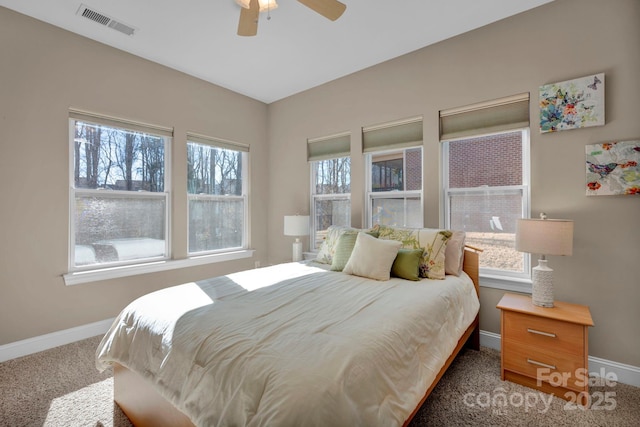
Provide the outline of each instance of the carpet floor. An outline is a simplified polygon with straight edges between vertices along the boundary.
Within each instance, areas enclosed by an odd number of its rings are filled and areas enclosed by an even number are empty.
[[[565,401],[500,379],[500,354],[494,350],[482,347],[481,351],[463,350],[413,420],[410,427],[440,426],[640,426],[640,388],[619,384],[595,385],[591,387],[592,409],[585,410]],[[0,363],[0,427],[36,426],[69,427],[83,426],[92,427],[130,427],[130,422],[113,401],[113,384],[111,371],[100,373],[95,368],[93,355],[101,337],[95,337],[39,353]]]

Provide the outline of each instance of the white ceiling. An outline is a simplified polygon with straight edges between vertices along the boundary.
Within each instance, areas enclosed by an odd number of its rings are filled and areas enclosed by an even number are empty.
[[[279,7],[271,13],[270,21],[261,13],[257,36],[247,38],[236,35],[240,7],[232,0],[0,0],[0,5],[73,32],[267,103],[272,102],[423,47],[552,1],[542,0],[342,0],[347,6],[345,13],[336,22],[331,22],[294,0],[278,0]],[[132,37],[76,15],[76,11],[82,3],[96,11],[135,28],[136,32]]]

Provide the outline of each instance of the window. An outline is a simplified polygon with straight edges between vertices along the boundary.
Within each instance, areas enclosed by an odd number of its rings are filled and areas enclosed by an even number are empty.
[[[87,270],[106,266],[138,263],[143,260],[165,259],[169,257],[168,233],[168,162],[165,156],[171,136],[171,129],[159,128],[72,110],[70,117],[71,199],[70,270]]]
[[[422,171],[422,118],[415,118],[400,122],[363,128],[363,150],[366,154],[367,174],[367,220],[369,227],[376,224],[418,228],[423,226],[422,185],[423,178]]]
[[[423,223],[422,194],[422,148],[418,147],[389,153],[375,153],[368,155],[370,167],[370,173],[368,198],[369,226],[377,224],[395,226],[421,228]]]
[[[323,160],[312,162],[312,180],[313,184],[312,203],[312,220],[315,240],[311,244],[318,249],[326,235],[327,228],[332,225],[349,226],[351,214],[350,205],[350,157],[341,157],[335,159]]]
[[[404,187],[403,182],[403,163],[402,153],[388,156],[375,156],[372,161],[371,176],[372,186],[372,191],[376,192],[381,191],[402,191]]]
[[[319,248],[326,235],[327,229],[332,225],[349,226],[351,218],[351,202],[350,198],[351,182],[350,134],[343,134],[334,136],[316,139],[308,140],[308,156],[311,166],[311,225],[313,232],[311,244],[313,250]]]
[[[480,259],[481,274],[486,277],[499,277],[517,279],[529,278],[529,256],[514,249],[516,220],[528,216],[529,208],[529,163],[528,94],[466,108],[453,113],[441,113],[441,128],[450,131],[443,133],[443,174],[445,227],[465,231],[467,243],[485,250]],[[493,117],[503,122],[495,124]]]
[[[240,144],[188,134],[187,157],[188,227],[188,250],[191,255],[247,248],[247,191],[246,178],[248,147]]]

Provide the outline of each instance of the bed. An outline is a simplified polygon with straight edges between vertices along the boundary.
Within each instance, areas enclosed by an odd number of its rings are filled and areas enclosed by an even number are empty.
[[[397,278],[381,281],[330,270],[328,266],[312,262],[287,263],[179,285],[148,294],[131,303],[116,319],[97,350],[97,365],[100,370],[114,367],[114,399],[135,426],[342,426],[407,425],[464,345],[479,349],[478,251],[466,248],[460,276],[448,275],[442,280],[423,279],[417,282]]]

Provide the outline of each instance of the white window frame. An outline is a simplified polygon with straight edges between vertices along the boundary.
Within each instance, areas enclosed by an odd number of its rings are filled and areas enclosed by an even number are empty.
[[[365,182],[366,188],[365,193],[366,205],[364,210],[365,214],[367,227],[373,227],[372,209],[373,199],[403,198],[405,207],[404,210],[405,214],[404,223],[406,226],[406,208],[407,198],[414,198],[419,197],[420,201],[420,216],[422,223],[418,228],[423,227],[424,215],[424,147],[420,145],[413,146],[365,153]],[[372,161],[374,156],[380,155],[402,153],[403,163],[403,179],[406,185],[406,167],[407,163],[406,158],[406,150],[421,148],[421,190],[400,191],[396,190],[390,191],[372,191]]]
[[[243,204],[243,228],[242,233],[241,246],[224,248],[213,250],[194,252],[188,252],[188,257],[192,258],[197,257],[235,252],[248,249],[249,245],[249,177],[250,159],[248,147],[242,144],[215,138],[192,134],[188,134],[187,139],[187,143],[193,143],[205,145],[215,148],[224,149],[241,152],[242,160],[244,166],[241,178],[242,182],[242,195],[224,195],[192,194],[187,191],[187,240],[189,235],[189,201],[194,200],[226,201],[233,200],[242,200]],[[187,251],[189,247],[189,242],[187,241]]]
[[[442,145],[442,163],[441,167],[442,175],[442,212],[445,228],[450,228],[451,209],[450,202],[450,195],[459,194],[484,194],[491,193],[496,194],[517,192],[522,194],[522,215],[527,219],[530,215],[530,129],[528,128],[512,129],[499,132],[484,133],[441,141]],[[507,186],[458,188],[449,188],[449,142],[507,133],[518,132],[522,132],[521,142],[522,146],[522,185]],[[524,253],[523,273],[480,267],[481,286],[516,292],[531,292],[531,255]]]
[[[248,231],[245,231],[245,242],[246,248],[218,253],[207,254],[181,259],[174,259],[171,252],[173,232],[171,225],[172,199],[171,195],[172,191],[170,178],[172,156],[171,145],[172,137],[165,137],[165,180],[164,193],[156,193],[160,197],[166,198],[166,217],[165,224],[167,228],[165,237],[166,257],[150,259],[145,261],[138,260],[116,266],[95,265],[90,269],[76,269],[71,267],[75,264],[75,249],[72,245],[70,239],[68,254],[68,272],[62,275],[65,285],[70,286],[164,271],[168,271],[221,262],[225,262],[253,257],[255,251],[249,248],[250,243]],[[79,110],[70,109],[69,128],[69,181],[70,185],[69,206],[69,235],[75,237],[74,221],[72,216],[75,212],[74,161],[74,151],[75,119],[70,116],[75,115],[88,117],[87,122],[95,122],[90,118],[94,117],[105,124],[113,124],[117,127],[128,129],[128,123],[135,130],[139,130],[140,126],[147,128],[151,125]],[[250,230],[249,217],[250,207],[246,201],[245,216],[245,227]],[[94,191],[100,191],[100,196],[104,196],[105,192],[98,190],[79,189],[78,194]],[[250,158],[243,178],[249,182]],[[157,127],[168,133],[173,134],[173,128]],[[248,184],[243,187],[248,196],[250,190]],[[115,191],[108,191],[114,196],[120,195]],[[133,196],[128,192],[123,192],[128,196]]]
[[[311,184],[310,193],[311,194],[310,201],[310,210],[311,214],[309,236],[310,234],[309,247],[310,252],[317,252],[320,248],[315,246],[316,218],[316,201],[319,200],[340,201],[345,200],[351,202],[351,192],[347,193],[340,193],[322,194],[316,193],[316,185],[317,181],[316,166],[318,162],[340,158],[349,158],[350,164],[351,162],[350,156],[341,156],[339,157],[310,161],[310,186]],[[346,226],[350,226],[351,222],[351,210],[350,208],[349,222]],[[351,170],[351,163],[350,165],[350,172]]]
[[[243,229],[242,233],[241,246],[194,252],[188,252],[188,257],[194,257],[211,254],[230,252],[248,248],[248,223],[249,219],[248,210],[248,195],[245,189],[246,187],[246,178],[243,173],[243,194],[239,196],[233,195],[216,195],[194,194],[188,194],[188,201],[195,200],[225,201],[236,200],[242,200],[243,204]],[[248,158],[247,153],[242,153],[243,160]]]
[[[164,140],[164,175],[163,192],[143,192],[129,191],[76,188],[74,182],[75,163],[74,159],[75,153],[75,122],[81,120],[74,117],[69,117],[69,184],[70,191],[69,204],[69,233],[68,256],[68,270],[69,274],[97,271],[109,270],[128,266],[144,264],[167,260],[171,258],[171,239],[170,216],[171,207],[170,203],[171,169],[170,154],[171,137],[164,135],[154,134]],[[144,258],[125,261],[120,261],[82,266],[75,266],[75,245],[76,226],[75,222],[76,196],[83,197],[112,198],[139,199],[143,198],[148,199],[163,200],[165,205],[164,250],[164,256]],[[137,131],[136,127],[148,126],[109,117],[104,117],[91,113],[77,112],[89,117],[86,122],[91,124],[104,125],[131,131]],[[152,129],[149,133],[153,135]],[[95,119],[91,120],[92,115]]]

